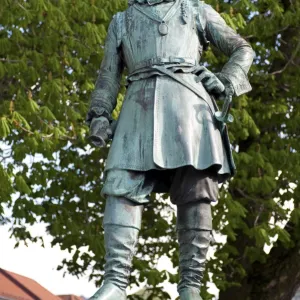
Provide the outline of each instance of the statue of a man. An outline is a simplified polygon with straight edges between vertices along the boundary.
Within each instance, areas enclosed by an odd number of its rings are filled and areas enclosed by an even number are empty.
[[[219,14],[210,6],[198,0],[130,0],[128,9],[115,15],[109,27],[105,48],[105,52],[87,118],[90,128],[92,142],[98,146],[103,146],[112,133],[112,121],[111,114],[115,107],[123,69],[127,67],[127,90],[106,163],[106,179],[102,192],[106,199],[103,225],[105,234],[106,262],[105,266],[104,283],[91,299],[96,300],[126,300],[126,291],[141,224],[143,207],[149,202],[148,195],[152,192],[169,192],[172,203],[177,204],[177,230],[179,246],[179,265],[180,279],[178,290],[181,300],[201,300],[199,293],[212,228],[211,203],[217,199],[218,185],[233,175],[235,167],[233,162],[226,128],[214,117],[217,108],[212,95],[226,100],[234,95],[238,96],[251,90],[247,75],[255,54],[249,44],[225,23]],[[230,58],[219,73],[214,74],[198,63],[209,42]]]

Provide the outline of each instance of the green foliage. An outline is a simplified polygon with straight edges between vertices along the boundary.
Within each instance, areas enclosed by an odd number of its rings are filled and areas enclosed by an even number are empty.
[[[14,1],[3,0],[0,9],[0,138],[10,155],[1,151],[0,178],[0,222],[13,221],[12,233],[20,241],[42,241],[28,232],[28,226],[37,222],[45,222],[53,239],[52,244],[68,250],[76,250],[72,259],[63,261],[60,267],[78,277],[88,270],[99,285],[102,281],[104,257],[102,219],[104,200],[100,195],[104,165],[107,149],[91,149],[87,147],[86,137],[88,129],[84,121],[90,96],[103,54],[103,46],[108,24],[115,12],[125,9],[126,1],[88,0],[48,0]],[[227,244],[214,244],[216,249],[215,258],[210,260],[207,271],[213,273],[213,280],[220,289],[238,286],[243,278],[248,275],[247,262],[267,262],[268,256],[263,250],[264,244],[271,244],[271,238],[278,237],[278,243],[286,247],[294,247],[300,240],[300,188],[298,184],[300,173],[299,137],[300,105],[299,30],[300,10],[299,2],[260,0],[224,1],[208,0],[207,2],[220,12],[228,24],[235,29],[251,43],[256,53],[256,59],[249,75],[253,88],[252,92],[234,99],[233,113],[235,120],[229,129],[238,171],[236,177],[220,190],[220,200],[214,208],[214,228],[217,233],[227,236]],[[158,285],[166,279],[173,283],[178,281],[178,275],[155,269],[155,263],[162,254],[168,255],[174,266],[179,265],[175,229],[175,214],[169,207],[164,195],[160,200],[152,198],[151,205],[145,211],[138,254],[134,261],[135,272],[131,278],[132,283],[146,282],[151,297],[162,296]],[[227,59],[213,48],[203,57],[213,71],[219,71]],[[290,225],[299,229],[292,233],[278,226],[290,216]],[[120,94],[118,98],[118,104],[113,116],[117,118],[124,97]],[[12,217],[6,220],[3,209],[4,205],[12,210]],[[286,208],[284,203],[294,198],[294,207]],[[212,299],[203,287],[203,299]],[[162,214],[166,209],[169,213],[168,219]],[[19,196],[12,202],[12,193]],[[290,183],[296,184],[296,188],[291,188]]]
[[[266,263],[270,256],[264,252],[264,246],[276,240],[275,245],[285,248],[293,247],[298,243],[299,233],[299,188],[293,189],[290,184],[294,183],[297,187],[299,180],[299,152],[300,148],[298,124],[299,116],[299,103],[300,88],[296,81],[300,77],[299,66],[299,32],[293,29],[300,25],[300,8],[299,3],[294,5],[285,1],[267,1],[263,0],[258,2],[250,1],[238,1],[233,5],[211,1],[221,11],[227,23],[248,39],[256,53],[255,62],[250,71],[249,75],[253,90],[248,94],[235,99],[232,111],[236,121],[229,128],[233,148],[239,150],[234,155],[238,172],[234,179],[229,184],[229,188],[221,189],[220,200],[214,210],[214,225],[216,232],[227,235],[227,244],[215,244],[217,251],[214,258],[209,263],[208,268],[213,274],[213,280],[222,291],[234,286],[239,286],[245,277],[251,276],[251,265],[255,262]],[[206,57],[216,69],[220,69],[225,60],[220,59],[216,62],[210,53]],[[293,198],[293,205],[289,207],[284,204]],[[245,18],[246,27],[240,19],[239,14]],[[289,227],[281,228],[288,221]],[[220,261],[222,266],[220,270]]]

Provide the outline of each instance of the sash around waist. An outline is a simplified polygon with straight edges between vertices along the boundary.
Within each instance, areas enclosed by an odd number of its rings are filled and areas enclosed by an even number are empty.
[[[172,79],[186,88],[191,91],[207,103],[208,106],[212,115],[214,115],[215,111],[219,110],[216,104],[212,99],[212,95],[208,94],[201,82],[197,84],[195,80],[191,81],[187,78],[185,78],[184,74],[188,75],[192,75],[195,70],[196,65],[192,66],[185,66],[181,64],[175,65],[172,64],[168,65],[162,64],[164,65],[153,65],[143,69],[138,70],[134,73],[129,75],[127,78],[127,82],[128,86],[131,82],[142,80],[154,76],[166,76]],[[179,70],[183,72],[176,73]],[[208,97],[205,96],[208,95]]]
[[[129,77],[138,74],[138,73],[147,72],[147,68],[151,71],[153,66],[156,65],[172,66],[181,67],[192,67],[197,65],[197,61],[193,58],[187,57],[177,57],[171,56],[169,57],[156,57],[149,59],[147,59],[143,61],[138,63],[130,70],[128,78]]]

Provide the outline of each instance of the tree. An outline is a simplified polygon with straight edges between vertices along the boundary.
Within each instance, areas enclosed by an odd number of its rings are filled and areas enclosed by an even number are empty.
[[[4,0],[0,8],[0,136],[3,150],[0,168],[0,222],[11,222],[13,235],[20,241],[42,241],[41,237],[31,236],[27,226],[40,222],[47,223],[48,232],[53,236],[53,245],[57,244],[63,249],[75,250],[72,260],[64,260],[59,267],[74,275],[80,275],[91,269],[91,279],[102,281],[104,257],[102,221],[104,202],[100,195],[104,165],[107,149],[95,149],[87,146],[86,138],[88,130],[84,120],[103,52],[103,46],[108,24],[114,13],[126,8],[126,1],[84,0],[44,0],[18,1]],[[220,299],[225,300],[237,295],[242,299],[290,299],[300,283],[299,266],[300,234],[299,177],[300,173],[299,138],[299,100],[300,88],[296,81],[299,76],[300,4],[297,0],[223,1],[206,1],[222,14],[228,24],[233,27],[251,43],[256,53],[255,62],[250,72],[250,78],[253,88],[251,93],[234,99],[233,115],[236,121],[229,127],[238,171],[236,177],[220,189],[220,199],[214,210],[214,232],[228,236],[226,245],[214,243],[216,251],[215,258],[209,261],[207,271],[213,273],[213,280],[221,290]],[[158,199],[152,198],[151,205],[145,210],[138,254],[134,261],[134,272],[130,282],[135,283],[146,281],[152,297],[157,296],[162,297],[158,284],[166,279],[175,283],[179,277],[164,271],[160,272],[153,267],[163,253],[167,254],[175,267],[178,263],[175,227],[175,213],[169,205],[166,194]],[[218,71],[227,59],[215,49],[210,49],[203,58],[213,71]],[[270,244],[271,237],[278,237],[269,255],[263,251],[264,244]],[[117,117],[122,101],[121,93],[113,116]],[[4,209],[7,205],[11,210],[11,216],[4,215]],[[212,299],[203,286],[204,299]],[[291,201],[290,207],[284,206],[287,201]]]

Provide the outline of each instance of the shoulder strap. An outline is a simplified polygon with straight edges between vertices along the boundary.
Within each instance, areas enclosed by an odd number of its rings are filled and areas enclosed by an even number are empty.
[[[209,41],[207,40],[205,28],[206,28],[206,18],[204,6],[205,5],[204,1],[194,0],[189,0],[191,4],[193,10],[194,16],[196,23],[199,36],[201,42],[203,46],[203,50],[206,51],[209,46]]]

